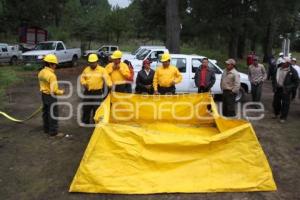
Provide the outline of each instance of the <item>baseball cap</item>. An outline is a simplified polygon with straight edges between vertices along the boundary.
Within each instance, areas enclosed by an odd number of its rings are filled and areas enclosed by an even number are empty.
[[[231,58],[226,61],[224,62],[227,64],[229,64],[236,65],[236,61],[233,59]]]

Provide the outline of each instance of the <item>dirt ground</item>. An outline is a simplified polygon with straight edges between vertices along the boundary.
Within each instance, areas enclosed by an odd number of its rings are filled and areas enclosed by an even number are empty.
[[[168,194],[146,195],[121,195],[99,194],[81,194],[68,192],[69,186],[78,167],[93,130],[92,128],[83,128],[78,126],[76,120],[77,114],[70,120],[60,122],[60,130],[65,133],[71,134],[72,138],[54,139],[50,139],[43,134],[41,115],[23,124],[15,124],[0,117],[0,199],[10,200],[14,199],[31,200],[36,199],[40,200],[57,199],[69,200],[86,199],[140,199],[144,200],[153,199],[172,200],[193,199],[244,200],[253,199],[257,200],[264,199],[274,200],[281,199],[290,199],[288,200],[300,199],[300,131],[300,100],[297,100],[291,104],[290,114],[286,124],[281,124],[272,118],[272,94],[270,81],[264,85],[263,98],[263,102],[266,107],[265,118],[262,120],[253,122],[254,127],[257,135],[271,166],[278,189],[276,192],[227,193],[191,194]],[[8,102],[4,103],[5,111],[11,113],[15,116],[22,118],[40,106],[40,96],[37,85],[36,72],[25,73],[26,80],[12,87],[7,90],[8,98]],[[57,69],[58,77],[61,80],[70,80],[75,85],[77,77],[82,69],[80,68]],[[79,101],[75,90],[73,95],[68,101],[72,103],[75,109]],[[61,107],[61,115],[67,114],[67,107]]]

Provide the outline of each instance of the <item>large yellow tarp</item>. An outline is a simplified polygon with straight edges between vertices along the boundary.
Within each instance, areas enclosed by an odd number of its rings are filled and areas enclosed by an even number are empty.
[[[171,96],[147,96],[115,93],[107,98],[98,109],[94,119],[98,122],[70,188],[70,192],[107,193],[136,194],[161,193],[171,193],[180,192],[184,193],[207,192],[267,191],[273,191],[277,189],[267,160],[250,123],[240,120],[228,120],[219,116],[213,100],[209,94],[191,94]]]

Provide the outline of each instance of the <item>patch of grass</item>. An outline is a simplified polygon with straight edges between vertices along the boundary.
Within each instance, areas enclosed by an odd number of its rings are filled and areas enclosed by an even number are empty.
[[[208,49],[194,46],[186,45],[182,45],[181,50],[182,53],[185,54],[195,54],[208,57],[208,58],[217,60],[219,62],[224,62],[227,58],[226,53],[225,53],[221,51]]]
[[[248,71],[248,67],[245,59],[243,60],[237,60],[237,66],[236,67],[238,71],[247,73]],[[266,68],[266,65],[265,66]]]
[[[300,60],[300,52],[290,52],[292,53],[292,57],[297,59],[297,62],[299,66]]]
[[[225,62],[228,58],[227,52],[226,51],[221,49],[219,50],[215,50],[207,48],[195,46],[191,46],[190,44],[185,44],[181,46],[181,53],[186,54],[195,54],[208,57],[210,59],[216,60],[217,61],[217,65],[223,69],[225,69]],[[238,60],[237,61],[237,65],[236,67],[238,71],[243,72],[247,72],[248,68],[248,67],[246,63],[246,58]]]
[[[121,51],[128,52],[132,52],[138,48],[140,46],[137,46],[133,44],[122,44],[124,45],[120,45],[119,47]]]
[[[6,88],[11,85],[19,81],[21,81],[20,80],[17,75],[16,71],[10,67],[1,67],[0,70],[0,107],[3,105],[1,105],[4,99],[5,92],[5,88]]]
[[[0,107],[1,109],[3,98],[3,97],[5,93],[3,88],[0,88]]]
[[[224,52],[221,50],[214,50],[197,46],[197,45],[192,46],[189,44],[183,44],[181,47],[181,53],[184,54],[194,54],[204,56],[217,61],[218,66],[220,66],[223,70],[225,67],[224,63],[228,58],[226,52]]]
[[[120,51],[132,52],[134,51],[141,46],[152,46],[150,45],[159,46],[164,46],[166,45],[162,42],[157,40],[129,40],[131,41],[127,41],[120,44],[119,47],[122,50]]]
[[[23,71],[37,71],[41,68],[41,64],[21,64],[19,65],[11,66],[11,70],[12,68],[13,70],[22,72]]]
[[[8,68],[1,69],[0,67],[1,74],[0,72],[0,86],[1,88],[6,87],[19,80],[19,77],[18,79],[17,74],[15,70]]]

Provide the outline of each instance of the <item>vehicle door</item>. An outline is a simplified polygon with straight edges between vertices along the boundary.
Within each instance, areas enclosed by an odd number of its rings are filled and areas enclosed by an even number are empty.
[[[67,62],[68,61],[68,57],[69,57],[68,53],[64,46],[61,42],[58,42],[56,48],[56,56],[58,57],[59,63]]]
[[[2,50],[2,46],[0,44],[0,62],[5,62],[3,60],[4,56]]]
[[[109,54],[111,54],[115,51],[119,49],[115,46],[111,46],[113,47],[110,47],[110,51]]]
[[[109,47],[108,46],[105,46],[101,47],[98,51],[98,55],[104,55],[102,54],[108,55],[109,53]]]
[[[192,64],[190,76],[190,84],[189,91],[194,93],[199,91],[195,83],[195,76],[196,70],[200,67],[202,63],[200,58],[193,58],[192,60]],[[217,94],[221,93],[220,88],[220,82],[222,73],[210,60],[208,66],[208,67],[215,72],[216,80],[216,81],[212,88],[211,87],[211,91],[213,94]]]
[[[0,48],[0,61],[3,62],[9,62],[10,60],[10,56],[8,51],[8,47],[5,45],[1,45]]]
[[[211,68],[215,73],[216,78],[216,82],[215,83],[211,89],[211,92],[214,94],[221,94],[222,92],[220,85],[222,74],[222,72],[219,67],[215,66],[217,65],[215,64],[209,60],[209,68]]]
[[[189,91],[190,93],[194,93],[198,92],[198,88],[196,87],[195,80],[195,74],[197,70],[201,65],[201,59],[199,58],[192,58],[191,63],[191,67],[187,70],[189,70]]]
[[[176,84],[176,92],[184,93],[188,93],[189,91],[189,74],[187,70],[187,59],[182,57],[183,58],[171,58],[171,65],[173,65],[177,67],[182,76],[182,81],[180,83]]]

